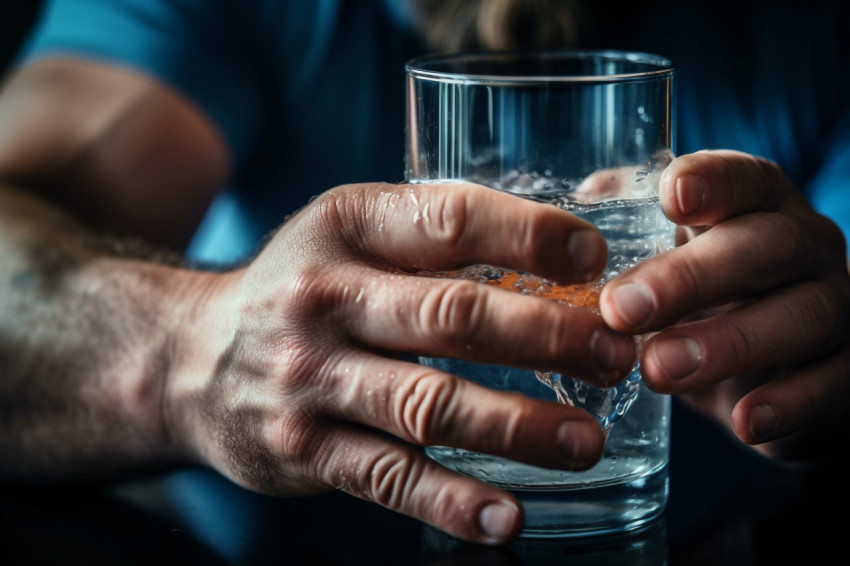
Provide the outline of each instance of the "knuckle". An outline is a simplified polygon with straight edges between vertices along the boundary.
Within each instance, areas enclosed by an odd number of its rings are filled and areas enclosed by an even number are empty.
[[[397,391],[395,399],[394,415],[397,423],[409,440],[420,445],[439,443],[449,428],[451,419],[454,413],[453,405],[458,393],[458,382],[444,375],[423,369],[419,376],[413,376],[408,380]]]
[[[341,302],[345,293],[345,287],[336,275],[326,267],[311,265],[302,268],[295,273],[283,292],[283,296],[290,299],[281,301],[275,301],[283,317],[313,318],[317,316],[327,316],[328,312],[333,312],[333,307]]]
[[[710,156],[718,159],[719,175],[718,180],[726,187],[733,189],[746,186],[747,190],[730,190],[727,195],[734,210],[743,211],[750,211],[766,209],[773,209],[779,204],[781,197],[781,191],[774,190],[782,180],[777,177],[778,169],[774,163],[764,158],[738,151],[726,150],[708,152]]]
[[[351,218],[348,214],[355,208],[361,207],[363,203],[361,186],[351,184],[337,186],[318,195],[312,202],[314,211],[330,222],[346,223],[347,219]]]
[[[486,308],[486,291],[482,285],[469,281],[447,281],[440,285],[432,288],[421,303],[420,312],[420,324],[425,331],[442,346],[454,345],[458,342],[465,342],[474,337],[469,335],[481,328]]]
[[[310,208],[312,216],[318,220],[320,226],[325,226],[334,233],[343,233],[344,229],[347,224],[346,218],[355,218],[346,214],[346,211],[352,208],[356,199],[352,197],[352,192],[347,186],[342,186],[322,193],[314,199]]]
[[[264,372],[265,375],[277,375],[282,377],[278,382],[280,392],[295,399],[307,399],[313,397],[315,390],[324,390],[329,394],[339,386],[339,380],[335,378],[334,366],[343,354],[339,352],[329,354],[314,346],[308,347],[301,344],[302,339],[294,338],[277,345],[273,360],[269,362],[269,371]],[[317,409],[320,404],[314,403],[313,410]]]
[[[434,209],[432,215],[434,222],[424,224],[431,229],[431,236],[439,243],[450,248],[462,248],[466,232],[470,206],[469,197],[466,190],[462,190],[459,186],[458,190],[450,190],[438,192],[433,200]]]
[[[785,214],[775,213],[764,213],[764,220],[762,230],[764,245],[769,246],[775,262],[772,268],[775,273],[793,273],[811,268],[816,260],[816,254],[811,253],[814,248],[813,236],[797,218]],[[776,242],[785,242],[785,245],[776,246]]]
[[[546,221],[546,214],[549,210],[542,210],[539,208],[523,216],[517,229],[518,238],[514,241],[518,247],[517,250],[518,257],[531,262],[537,268],[541,267],[537,261],[546,244],[542,240],[543,232],[540,228]]]
[[[412,494],[419,483],[424,472],[424,467],[420,459],[411,457],[403,452],[385,452],[371,462],[368,480],[368,494],[375,502],[391,509],[398,509],[406,507],[406,499]]]
[[[687,289],[702,302],[705,302],[706,292],[704,284],[705,279],[701,272],[701,268],[697,261],[681,258],[672,262],[670,272],[666,274],[675,288],[683,289]]]
[[[774,186],[782,180],[777,176],[781,171],[775,162],[764,157],[740,152],[738,154],[743,166],[746,167],[761,178],[764,182],[764,186]]]
[[[732,194],[737,210],[757,210],[765,208],[772,209],[779,203],[780,195],[776,188],[779,180],[776,176],[777,169],[776,164],[765,158],[740,152],[726,154],[727,166],[725,170],[727,187],[739,187],[742,181],[747,182],[750,186],[761,190],[733,191]]]
[[[284,459],[296,465],[303,465],[317,462],[323,438],[321,431],[322,425],[316,420],[315,416],[302,411],[294,411],[281,418],[274,430],[271,442],[274,452]]]
[[[577,327],[574,320],[569,319],[564,316],[557,316],[553,318],[546,317],[543,313],[538,313],[535,317],[537,321],[536,323],[541,329],[538,335],[542,338],[538,343],[544,349],[543,354],[549,359],[558,359],[563,358],[566,352],[574,351],[577,341],[576,333]],[[561,312],[548,308],[546,312]]]
[[[369,208],[374,209],[375,196],[390,191],[390,185],[380,184],[341,185],[321,194],[313,201],[311,209],[317,224],[323,232],[324,239],[340,240],[352,249],[361,249],[370,239],[369,233],[373,230],[372,220],[376,217]]]
[[[471,509],[463,504],[464,496],[458,492],[455,485],[451,483],[442,483],[435,492],[424,498],[423,505],[428,507],[420,509],[421,516],[428,516],[434,524],[446,525],[459,522],[464,523],[471,520]]]
[[[727,341],[728,345],[728,360],[731,360],[733,364],[743,367],[747,367],[757,349],[756,345],[753,341],[753,337],[747,330],[742,323],[732,320],[728,325],[729,336]]]
[[[671,253],[664,258],[653,258],[647,261],[648,266],[652,262],[653,277],[663,283],[663,288],[670,290],[687,290],[688,296],[682,299],[692,301],[698,304],[706,304],[708,291],[705,285],[706,279],[701,271],[704,267],[698,260],[684,254]],[[659,293],[658,298],[659,302],[663,302],[673,294]]]
[[[799,333],[798,338],[805,343],[819,344],[830,348],[838,345],[841,337],[846,335],[846,317],[841,314],[846,314],[848,309],[847,300],[835,289],[825,283],[810,283],[797,288],[797,301],[788,301],[784,303],[787,309],[794,309],[789,314],[789,318]]]
[[[534,411],[528,403],[520,402],[522,399],[517,396],[517,404],[515,408],[507,414],[503,420],[499,421],[500,432],[497,436],[501,444],[500,448],[505,453],[509,453],[522,446],[523,440],[523,423],[533,422],[534,418]]]

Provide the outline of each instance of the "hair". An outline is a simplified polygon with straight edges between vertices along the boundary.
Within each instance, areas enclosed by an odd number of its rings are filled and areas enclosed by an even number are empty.
[[[573,0],[414,0],[418,23],[425,39],[431,48],[438,51],[534,49],[571,47],[577,43],[579,26],[578,21],[580,15],[577,2]]]

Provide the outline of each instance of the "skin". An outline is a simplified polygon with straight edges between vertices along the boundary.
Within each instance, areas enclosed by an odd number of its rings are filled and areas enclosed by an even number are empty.
[[[248,265],[222,272],[193,271],[168,254],[150,253],[129,237],[179,254],[228,172],[228,150],[200,112],[167,88],[131,73],[66,58],[35,63],[13,75],[0,96],[0,400],[0,478],[15,482],[67,481],[191,464],[207,465],[248,488],[280,496],[342,489],[474,542],[504,543],[519,533],[523,514],[514,498],[502,490],[448,472],[423,456],[421,445],[444,444],[484,451],[554,468],[587,469],[600,458],[604,436],[590,417],[575,409],[482,388],[409,361],[408,354],[454,355],[481,362],[552,368],[604,385],[622,379],[635,359],[634,341],[624,334],[659,330],[642,352],[647,382],[659,391],[683,394],[728,425],[740,439],[780,458],[823,455],[822,438],[833,438],[848,404],[846,312],[850,295],[843,240],[832,223],[815,213],[775,165],[745,155],[713,151],[678,157],[662,176],[661,203],[671,219],[689,229],[680,248],[647,262],[608,285],[602,295],[602,316],[468,282],[418,277],[419,270],[450,270],[472,263],[490,263],[533,272],[561,283],[590,281],[602,270],[606,247],[592,227],[562,211],[472,185],[445,186],[361,184],[332,188],[287,221]],[[695,351],[663,340],[693,338],[700,351],[698,368],[676,381],[663,356]],[[763,404],[774,408],[777,425],[765,433],[758,426]],[[648,315],[637,316],[641,294],[649,299]]]
[[[831,447],[846,440],[844,421],[850,397],[848,374],[848,318],[850,311],[850,291],[844,238],[835,224],[814,211],[775,163],[734,151],[705,151],[677,158],[662,174],[659,196],[666,215],[681,227],[683,244],[662,257],[652,258],[606,286],[600,298],[603,317],[612,328],[624,332],[660,331],[647,342],[641,356],[643,375],[653,390],[682,395],[696,407],[722,421],[741,441],[755,446],[763,454],[788,460],[832,458]]]
[[[465,281],[418,277],[417,270],[446,270],[481,261],[534,272],[561,283],[592,281],[605,264],[605,242],[590,225],[562,211],[473,185],[438,186],[363,184],[332,188],[288,220],[248,265],[221,273],[194,270],[104,234],[167,243],[179,251],[190,231],[162,206],[176,206],[182,218],[199,218],[226,175],[227,153],[213,129],[192,106],[160,85],[128,72],[66,58],[37,62],[14,75],[0,97],[0,303],[0,356],[5,370],[0,385],[5,427],[0,428],[0,476],[6,481],[69,481],[191,464],[208,465],[247,488],[278,495],[341,489],[420,519],[459,537],[493,544],[512,539],[522,526],[522,513],[515,499],[504,491],[448,472],[424,456],[421,445],[445,444],[498,454],[553,468],[585,470],[600,458],[604,437],[595,420],[578,409],[489,390],[408,361],[408,354],[460,356],[476,361],[534,367],[541,364],[606,385],[624,378],[636,356],[632,338],[611,332],[595,314]]]

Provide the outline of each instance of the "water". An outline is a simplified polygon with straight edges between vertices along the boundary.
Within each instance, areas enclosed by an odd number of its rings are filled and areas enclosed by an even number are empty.
[[[638,364],[626,380],[614,388],[599,388],[560,373],[481,365],[446,358],[421,358],[421,362],[486,386],[580,407],[595,417],[607,435],[603,456],[596,466],[582,473],[539,468],[497,457],[453,448],[436,446],[425,449],[429,456],[448,468],[513,491],[524,505],[527,520],[522,537],[567,537],[619,532],[642,526],[662,513],[667,500],[668,480],[670,397],[654,393],[642,383]],[[622,182],[606,173],[593,182],[572,183],[538,175],[517,185],[518,178],[498,188],[558,206],[593,223],[608,241],[609,261],[601,279],[590,284],[559,286],[528,273],[514,272],[487,266],[475,266],[438,276],[466,278],[598,312],[599,293],[606,282],[642,261],[674,247],[675,228],[663,214],[657,199],[657,180],[666,162],[657,167],[630,169]],[[610,196],[599,203],[588,202],[602,193]],[[623,189],[631,187],[630,198],[624,198]]]
[[[609,252],[608,263],[602,277],[596,284],[601,289],[604,283],[644,260],[675,246],[675,227],[664,215],[656,197],[612,200],[594,204],[582,204],[557,196],[550,202],[594,224],[606,239]],[[628,411],[639,393],[640,369],[637,364],[630,375],[616,387],[600,388],[571,377],[547,371],[535,371],[536,377],[555,391],[559,401],[585,410],[596,418],[603,430],[607,430]],[[598,312],[598,304],[585,307]]]
[[[558,286],[532,274],[507,270],[491,266],[477,265],[452,272],[431,273],[435,276],[467,279],[507,289],[522,294],[544,297],[567,305],[599,312],[599,295],[605,282],[644,260],[674,246],[674,227],[661,211],[657,197],[634,199],[620,199],[591,204],[575,203],[560,193],[550,197],[549,202],[567,210],[594,224],[602,233],[608,244],[609,254],[607,267],[599,280],[589,284]],[[584,409],[596,418],[603,430],[607,430],[626,413],[639,394],[640,366],[636,365],[628,377],[614,388],[600,388],[569,376],[545,370],[538,370],[533,373],[534,377],[554,392],[557,401]],[[475,371],[463,371],[467,378],[485,385],[492,385],[494,370],[481,365],[482,376],[474,376]],[[520,384],[501,384],[500,388],[519,390],[527,389]],[[426,359],[428,365],[445,365],[445,362]]]
[[[579,489],[591,486],[625,482],[650,475],[663,465],[667,451],[667,439],[669,396],[657,394],[638,381],[639,395],[635,396],[628,410],[615,426],[609,427],[604,453],[600,462],[590,470],[579,472],[549,470],[465,450],[443,447],[428,447],[428,453],[457,471],[484,479],[489,482],[506,488],[563,489]],[[530,371],[503,367],[494,368],[457,360],[433,359],[431,365],[469,380],[499,389],[514,388],[529,396],[554,400],[551,390],[536,381]]]
[[[523,505],[527,519],[521,536],[525,538],[566,538],[626,531],[637,528],[651,521],[663,512],[669,491],[668,478],[670,411],[670,397],[651,391],[638,381],[638,393],[622,418],[609,429],[603,456],[593,468],[580,472],[545,469],[494,456],[455,448],[436,446],[426,448],[426,453],[432,458],[452,470],[512,491]],[[552,391],[541,384],[527,371],[494,367],[490,373],[471,363],[443,359],[434,365],[474,381],[486,381],[492,386],[520,387],[527,395],[533,388],[528,385],[536,382],[539,388],[533,393],[545,398]]]
[[[607,388],[596,387],[581,380],[550,371],[535,370],[535,377],[554,391],[558,402],[583,409],[597,419],[603,431],[607,430],[628,411],[638,394],[641,376],[637,366],[625,380],[615,386]]]
[[[526,519],[521,538],[567,538],[627,531],[647,524],[664,512],[669,490],[668,469],[669,453],[670,397],[653,392],[638,381],[638,392],[623,415],[609,430],[602,458],[593,468],[580,472],[546,469],[494,456],[450,447],[436,446],[427,447],[426,452],[431,458],[450,469],[506,489],[514,493],[523,505]],[[507,368],[488,368],[482,371],[482,366],[454,360],[432,359],[433,365],[474,381],[486,382],[491,387],[516,389],[545,398],[554,392],[535,379],[532,372]]]

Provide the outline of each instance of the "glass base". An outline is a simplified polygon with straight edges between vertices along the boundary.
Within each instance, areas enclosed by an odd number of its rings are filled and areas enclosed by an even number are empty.
[[[567,490],[511,490],[522,503],[525,513],[525,524],[519,538],[573,538],[621,533],[638,529],[654,520],[662,514],[666,506],[669,490],[668,466],[664,467],[642,477],[609,485]]]
[[[669,493],[669,469],[667,458],[647,459],[640,456],[612,458],[585,472],[567,472],[543,469],[483,454],[445,447],[427,447],[426,454],[450,469],[501,487],[513,493],[524,507],[525,523],[519,538],[528,539],[574,538],[623,533],[638,529],[659,517],[666,507]]]
[[[652,391],[638,380],[639,389],[622,416],[608,428],[603,454],[596,465],[584,471],[546,469],[490,455],[447,446],[430,446],[425,449],[427,455],[450,470],[478,479],[512,492],[521,500],[525,511],[525,526],[521,538],[565,538],[629,532],[648,523],[663,513],[669,494],[669,467],[670,397]],[[496,389],[517,391],[525,395],[546,399],[546,395],[553,396],[552,390],[538,380],[530,370],[478,365],[460,361],[428,358],[422,362]]]
[[[459,539],[427,525],[423,527],[421,538],[421,555],[427,564],[520,564],[556,566],[656,566],[669,564],[669,548],[667,523],[663,514],[657,518],[636,529],[608,535],[564,539],[554,538],[520,538],[513,541],[503,549],[494,549]]]

